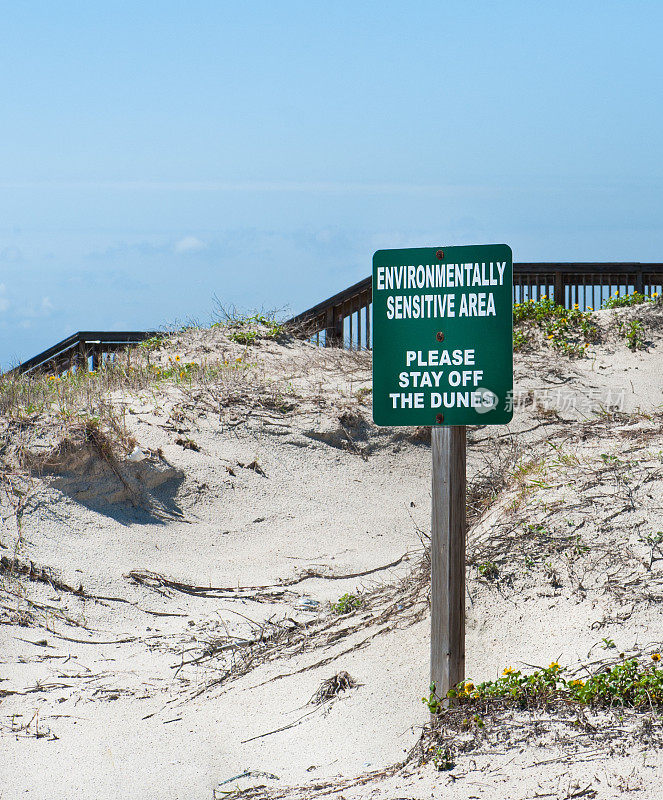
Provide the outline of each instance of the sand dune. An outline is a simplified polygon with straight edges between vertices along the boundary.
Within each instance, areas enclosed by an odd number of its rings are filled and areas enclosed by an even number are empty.
[[[86,412],[73,418],[52,402],[20,419],[13,412],[2,417],[3,457],[0,607],[0,798],[175,798],[266,797],[484,798],[659,796],[663,764],[660,710],[506,709],[476,725],[423,733],[430,716],[420,697],[428,692],[429,639],[427,545],[430,513],[430,456],[427,430],[375,428],[370,414],[371,354],[321,350],[297,340],[271,338],[263,330],[247,345],[228,328],[175,333],[153,351],[136,350],[121,364],[126,379],[90,376]],[[663,648],[663,533],[663,372],[661,306],[638,310],[645,322],[646,346],[630,351],[616,325],[637,311],[598,312],[602,338],[577,360],[555,354],[542,339],[516,358],[516,410],[510,427],[468,429],[468,566],[467,675],[475,681],[494,679],[508,666],[562,664],[572,670],[615,662],[622,653],[644,659]],[[443,742],[450,742],[454,768],[438,772],[429,756]]]

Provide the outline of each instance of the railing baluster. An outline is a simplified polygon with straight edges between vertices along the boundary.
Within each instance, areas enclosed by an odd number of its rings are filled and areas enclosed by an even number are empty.
[[[359,304],[357,310],[357,349],[360,350],[362,349],[362,334],[361,311],[361,304]]]

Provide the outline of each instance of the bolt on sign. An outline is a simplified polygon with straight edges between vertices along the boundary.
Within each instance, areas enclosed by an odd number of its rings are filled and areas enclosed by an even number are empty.
[[[451,426],[507,424],[513,416],[512,250],[504,244],[379,250],[373,256],[373,419],[376,424],[386,426]]]

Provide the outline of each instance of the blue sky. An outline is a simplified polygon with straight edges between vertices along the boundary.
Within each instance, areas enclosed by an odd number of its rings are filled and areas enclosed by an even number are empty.
[[[378,248],[500,242],[511,244],[515,260],[663,261],[663,49],[663,2],[624,1],[372,2],[352,1],[190,2],[1,2],[0,39],[0,364],[5,368],[79,329],[142,329],[191,320],[209,321],[215,295],[229,306],[299,311],[369,274],[372,252]]]

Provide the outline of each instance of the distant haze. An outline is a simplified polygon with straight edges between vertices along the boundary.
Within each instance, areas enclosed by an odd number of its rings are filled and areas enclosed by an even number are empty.
[[[663,261],[662,54],[663,4],[659,2],[449,2],[205,2],[82,2],[4,4],[0,34],[2,74],[0,204],[0,364],[4,369],[80,329],[140,329],[196,319],[208,323],[215,295],[228,306],[299,311],[369,274],[374,249],[506,241],[516,260]]]

